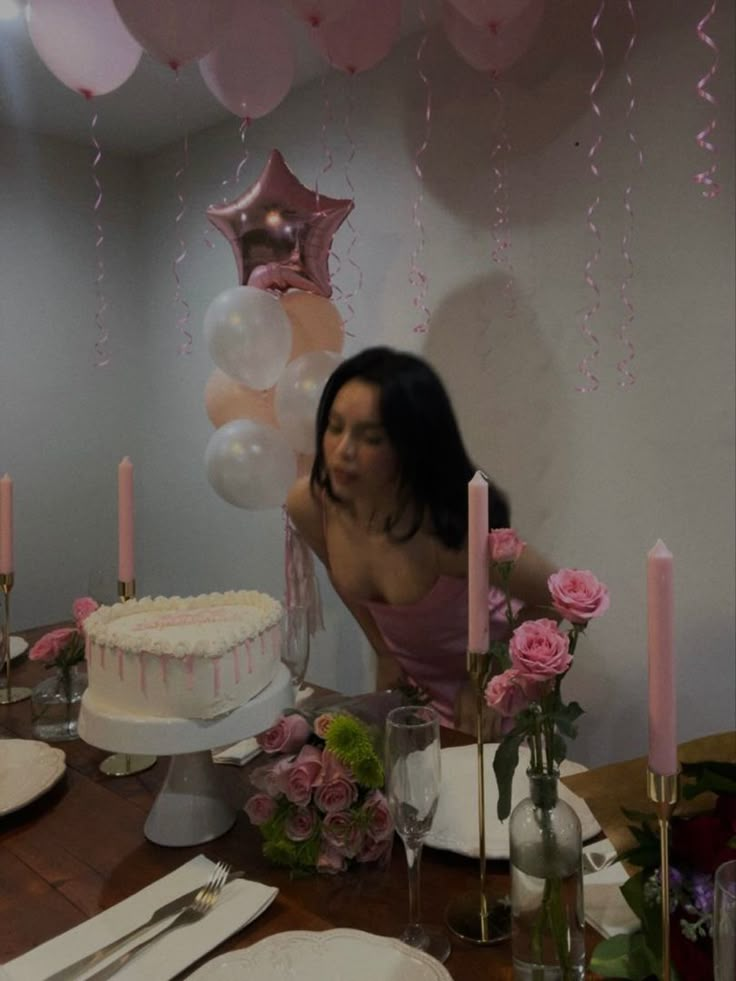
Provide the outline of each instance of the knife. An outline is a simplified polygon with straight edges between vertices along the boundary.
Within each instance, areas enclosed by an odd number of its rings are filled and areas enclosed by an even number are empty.
[[[181,911],[191,903],[206,883],[205,882],[190,891],[166,903],[153,912],[150,918],[143,924],[110,943],[46,977],[44,981],[75,981],[82,972],[90,969],[108,957],[122,946],[140,936],[163,920]],[[233,871],[228,875],[227,883],[235,879],[244,877],[244,871]]]

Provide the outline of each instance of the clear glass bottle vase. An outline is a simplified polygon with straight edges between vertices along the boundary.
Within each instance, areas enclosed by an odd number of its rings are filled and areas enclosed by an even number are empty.
[[[585,956],[581,826],[577,814],[566,802],[558,798],[558,773],[540,774],[529,771],[530,795],[519,803],[512,812],[509,826],[510,844],[513,976],[516,981],[583,981],[585,974]]]
[[[33,688],[31,695],[32,734],[35,739],[52,742],[69,740],[78,738],[78,719],[82,696],[87,686],[87,676],[84,663],[79,663],[64,669],[55,667],[50,675]]]

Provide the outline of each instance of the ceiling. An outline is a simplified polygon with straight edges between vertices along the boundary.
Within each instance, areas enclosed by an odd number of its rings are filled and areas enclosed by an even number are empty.
[[[96,98],[90,103],[60,82],[44,65],[30,41],[24,16],[0,21],[0,126],[9,126],[64,138],[85,144],[89,142],[92,116],[97,113],[96,135],[108,151],[138,156],[152,152],[180,138],[187,132],[193,132],[233,117],[207,89],[195,63],[187,64],[176,77],[174,72],[145,53],[132,77],[114,92]],[[296,52],[297,68],[293,89],[330,69],[310,41],[307,29],[293,16],[289,20]],[[426,4],[422,15],[420,5],[423,0],[402,0],[402,37],[420,29],[424,19],[436,21],[435,3]],[[0,0],[0,8],[12,2],[24,4],[27,0]]]

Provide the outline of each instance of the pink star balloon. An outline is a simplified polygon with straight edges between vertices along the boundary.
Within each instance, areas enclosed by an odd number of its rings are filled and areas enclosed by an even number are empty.
[[[283,292],[293,287],[329,298],[331,294],[328,260],[334,234],[355,205],[351,199],[335,199],[309,189],[301,184],[289,168],[278,150],[272,150],[265,168],[254,184],[238,198],[221,206],[207,208],[207,218],[229,240],[235,256],[240,285],[249,285]]]

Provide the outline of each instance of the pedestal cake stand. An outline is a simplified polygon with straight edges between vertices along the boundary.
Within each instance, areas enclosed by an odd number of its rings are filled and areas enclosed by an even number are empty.
[[[88,688],[83,695],[78,728],[80,736],[88,743],[101,749],[129,753],[152,753],[171,756],[166,778],[147,818],[144,829],[146,837],[157,844],[169,846],[186,846],[207,842],[225,833],[235,822],[237,811],[223,797],[211,749],[238,741],[266,730],[284,710],[293,704],[293,687],[288,669],[280,664],[278,671],[272,682],[255,697],[230,713],[211,720],[145,717],[111,713],[108,706],[99,706]]]

